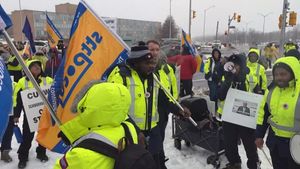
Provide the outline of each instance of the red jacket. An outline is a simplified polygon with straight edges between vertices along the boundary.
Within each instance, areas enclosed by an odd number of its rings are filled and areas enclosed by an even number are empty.
[[[191,80],[193,77],[193,75],[196,71],[197,67],[197,63],[195,59],[192,55],[177,55],[168,58],[168,62],[171,63],[178,65],[181,65],[180,79],[183,80]]]

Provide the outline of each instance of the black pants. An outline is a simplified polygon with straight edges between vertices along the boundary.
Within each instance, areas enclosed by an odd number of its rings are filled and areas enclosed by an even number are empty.
[[[22,133],[23,137],[23,141],[20,145],[18,151],[18,157],[20,161],[28,161],[28,157],[29,151],[31,147],[32,141],[34,137],[35,132],[31,132],[29,127],[27,119],[25,114],[24,113],[23,128]],[[46,154],[46,150],[43,146],[39,145],[38,146],[36,149],[37,154],[42,154],[40,155]]]
[[[253,129],[248,128],[244,127],[234,124],[226,122],[223,121],[224,140],[225,150],[225,154],[229,162],[230,163],[234,164],[235,163],[241,163],[241,160],[238,151],[238,140],[240,137],[242,141],[246,152],[247,158],[248,158],[247,165],[249,169],[257,169],[257,162],[259,162],[259,160],[255,143],[255,136],[254,134],[255,130]]]
[[[10,116],[9,119],[8,125],[4,134],[3,137],[1,145],[1,152],[5,150],[11,150],[11,144],[13,133],[14,122],[13,121],[13,116]]]
[[[273,169],[300,169],[300,165],[296,164],[292,158],[291,156],[287,157],[281,157],[279,151],[278,152],[278,147],[274,147],[276,148],[270,149],[271,160],[272,158]]]
[[[165,130],[168,122],[168,118],[169,112],[166,108],[162,107],[159,107],[159,120],[158,125],[160,129],[161,139],[162,137],[162,150],[160,152],[159,156],[161,167],[161,169],[166,169],[167,167],[165,165],[165,154],[164,149],[163,142],[165,138]]]
[[[187,95],[191,95],[193,94],[192,89],[193,84],[192,79],[188,80],[180,80],[180,97],[183,97]]]

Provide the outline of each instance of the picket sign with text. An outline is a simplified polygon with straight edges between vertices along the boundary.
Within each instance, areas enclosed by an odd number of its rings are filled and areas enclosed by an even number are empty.
[[[44,107],[44,103],[40,97],[39,96],[38,92],[34,89],[29,89],[21,91],[21,95],[23,103],[23,105],[26,115],[29,127],[31,132],[37,131],[40,118]],[[50,90],[50,85],[46,85],[48,86],[41,86],[41,88],[43,92],[46,96],[47,97]]]

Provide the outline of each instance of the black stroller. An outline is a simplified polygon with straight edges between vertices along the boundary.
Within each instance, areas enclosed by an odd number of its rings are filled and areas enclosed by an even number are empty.
[[[206,100],[200,97],[191,97],[181,101],[181,104],[189,108],[192,114],[192,118],[197,122],[198,126],[197,128],[191,124],[188,120],[180,118],[176,116],[172,116],[172,135],[174,139],[174,146],[179,150],[181,150],[181,140],[184,140],[187,146],[196,145],[209,151],[215,153],[207,158],[207,164],[212,164],[216,168],[220,168],[220,163],[219,156],[225,152],[224,149],[223,140],[222,129],[216,121],[212,118],[210,113],[208,109]]]

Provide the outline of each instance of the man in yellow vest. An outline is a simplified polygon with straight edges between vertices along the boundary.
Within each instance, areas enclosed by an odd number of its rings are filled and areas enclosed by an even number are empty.
[[[99,83],[93,85],[86,93],[77,105],[77,111],[79,114],[75,118],[68,122],[68,126],[65,126],[69,133],[75,134],[80,133],[76,138],[77,141],[72,142],[73,148],[69,151],[59,160],[55,163],[54,169],[64,169],[68,168],[75,169],[114,169],[115,160],[112,158],[107,156],[85,148],[76,147],[86,139],[94,139],[102,141],[117,148],[120,139],[125,137],[124,130],[121,123],[124,123],[129,129],[130,133],[133,138],[134,143],[137,143],[137,134],[134,127],[131,123],[125,121],[131,101],[131,98],[127,88],[120,84],[106,83]]]
[[[18,167],[21,168],[25,168],[27,164],[29,151],[35,133],[30,131],[28,122],[26,116],[26,114],[24,114],[23,123],[23,141],[20,145],[18,151],[18,156],[19,160]],[[16,99],[16,105],[14,108],[14,122],[17,123],[19,122],[19,118],[21,113],[24,109],[23,107],[23,103],[20,92],[23,90],[30,89],[34,88],[32,82],[25,76],[19,80],[14,91],[14,96]],[[46,77],[42,74],[44,74],[42,70],[42,64],[40,61],[36,60],[31,60],[27,62],[27,65],[30,71],[39,85],[42,86],[51,85],[53,81],[53,79],[49,77]],[[36,148],[37,156],[36,156],[41,162],[45,162],[49,160],[46,154],[46,149],[40,145]]]
[[[277,60],[274,65],[273,69],[274,85],[266,91],[257,119],[256,138],[255,142],[258,148],[263,148],[264,142],[263,138],[268,129],[268,135],[267,139],[266,144],[270,151],[273,167],[275,169],[299,169],[300,165],[294,162],[291,156],[290,150],[290,146],[289,142],[291,137],[300,131],[300,96],[299,98],[300,90],[300,72],[299,74],[300,66],[299,61],[294,57],[285,57]]]
[[[160,43],[154,40],[151,40],[147,42],[147,45],[152,56],[158,60],[158,63],[156,67],[156,74],[160,79],[161,82],[164,86],[172,95],[176,100],[178,97],[178,93],[177,82],[175,74],[175,70],[168,64],[167,63],[167,58],[164,57],[160,50]],[[158,104],[159,120],[158,124],[159,126],[162,139],[162,141],[164,141],[165,135],[165,131],[168,121],[168,116],[170,112],[166,106],[165,100],[159,97],[158,100]],[[165,154],[163,148],[160,157],[161,165],[161,169],[166,169],[165,162]]]
[[[108,82],[118,83],[122,84],[128,88],[130,92],[132,101],[129,111],[129,115],[132,119],[139,131],[139,141],[142,145],[145,139],[147,148],[152,155],[157,165],[158,169],[160,169],[161,162],[160,161],[159,154],[162,149],[162,140],[159,128],[157,124],[159,120],[158,107],[158,98],[163,99],[170,100],[161,89],[157,82],[154,79],[156,75],[154,73],[157,62],[157,58],[153,57],[149,51],[147,46],[135,46],[131,48],[131,52],[125,64],[120,65],[114,69],[108,78]],[[167,104],[165,106],[173,113],[177,113],[182,115],[186,117],[190,116],[190,112],[186,107],[184,111],[180,111],[176,105],[170,101],[166,101]]]
[[[251,48],[249,51],[248,55],[247,66],[249,68],[250,72],[249,86],[251,91],[258,94],[264,94],[264,92],[267,88],[267,78],[264,67],[259,63],[258,62],[260,54],[260,53],[259,49],[255,48]],[[257,82],[253,82],[254,78],[255,79],[259,80]],[[258,83],[257,84],[259,85],[252,85],[254,84]]]

